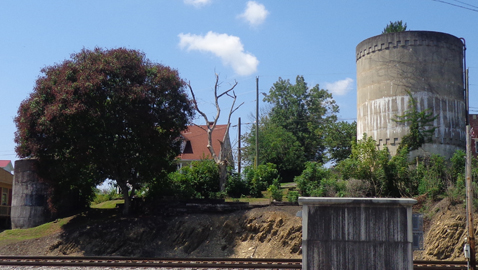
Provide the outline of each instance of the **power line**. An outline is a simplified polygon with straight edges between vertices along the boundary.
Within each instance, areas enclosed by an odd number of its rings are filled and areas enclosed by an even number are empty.
[[[478,8],[478,6],[476,6],[466,3],[462,1],[457,0],[453,0],[453,1],[464,4],[465,5],[472,6],[470,7]]]
[[[461,8],[476,12],[478,12],[478,7],[476,8],[471,8],[455,4],[451,3],[441,0],[431,0],[433,1],[442,3],[450,5]]]

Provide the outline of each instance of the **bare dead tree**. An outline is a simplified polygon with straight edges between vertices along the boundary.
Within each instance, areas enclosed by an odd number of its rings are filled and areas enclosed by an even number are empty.
[[[218,91],[220,86],[219,79],[219,75],[215,74],[216,77],[214,89],[214,94],[216,110],[216,114],[213,121],[210,122],[206,114],[202,111],[198,107],[194,92],[190,83],[187,84],[190,90],[193,99],[193,103],[196,110],[204,119],[206,123],[206,128],[201,127],[203,126],[195,125],[203,129],[207,133],[208,139],[208,143],[207,147],[212,157],[218,166],[220,171],[220,190],[224,191],[227,178],[227,168],[230,162],[233,162],[228,159],[229,154],[231,153],[231,149],[225,149],[224,144],[229,137],[229,132],[231,116],[236,110],[244,104],[244,102],[235,107],[237,97],[233,89],[239,84],[235,81],[232,87],[218,95]],[[214,149],[212,142],[212,134],[216,126],[221,113],[221,109],[219,105],[219,98],[224,97],[222,96],[226,96],[233,99],[233,101],[229,112],[226,131],[222,140],[223,141],[219,141],[220,145],[219,154],[216,154],[218,149]]]

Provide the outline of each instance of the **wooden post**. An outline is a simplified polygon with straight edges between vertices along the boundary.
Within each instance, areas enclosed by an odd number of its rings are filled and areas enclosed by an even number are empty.
[[[259,167],[259,77],[256,77],[256,150],[255,167],[256,169],[258,165]]]
[[[470,270],[476,270],[475,243],[474,231],[473,220],[473,196],[471,170],[472,157],[471,150],[470,126],[469,119],[469,89],[468,68],[465,75],[465,91],[466,123],[466,168],[465,172],[466,180],[466,204],[467,216],[468,238],[468,243],[470,246]]]
[[[238,173],[240,177],[241,171],[241,119],[239,116],[238,121],[238,154],[237,158],[238,162]]]

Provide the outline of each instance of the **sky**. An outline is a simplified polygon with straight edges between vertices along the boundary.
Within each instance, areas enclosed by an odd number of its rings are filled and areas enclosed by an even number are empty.
[[[356,77],[355,48],[361,41],[380,34],[389,22],[401,20],[407,24],[407,30],[422,30],[444,32],[466,40],[467,65],[470,71],[470,95],[471,107],[476,109],[478,98],[478,35],[476,29],[478,22],[478,4],[471,0],[333,0],[259,0],[255,1],[229,0],[68,0],[1,0],[0,5],[0,160],[16,160],[14,137],[16,127],[13,120],[22,101],[32,93],[35,82],[41,74],[41,69],[68,60],[71,54],[97,47],[108,49],[123,47],[143,51],[148,59],[177,70],[182,78],[190,83],[195,93],[199,108],[212,119],[216,113],[214,98],[215,75],[219,75],[220,91],[228,90],[236,81],[237,104],[245,103],[231,116],[231,137],[233,146],[237,147],[237,123],[240,116],[242,124],[241,133],[248,132],[253,122],[256,109],[256,79],[258,78],[259,92],[268,93],[272,85],[280,78],[295,81],[296,76],[303,75],[310,88],[318,84],[321,89],[329,89],[340,108],[339,119],[349,121],[356,120]],[[222,110],[219,124],[225,124],[232,99],[221,98],[219,102]],[[260,97],[259,106],[261,111],[267,110],[267,105]],[[204,124],[204,120],[198,116],[193,123]]]

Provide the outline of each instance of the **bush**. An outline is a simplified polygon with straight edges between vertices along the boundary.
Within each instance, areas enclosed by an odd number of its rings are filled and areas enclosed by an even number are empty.
[[[345,187],[347,196],[352,197],[365,197],[369,194],[371,193],[371,186],[369,182],[364,180],[352,179],[348,179],[350,180],[345,181]]]
[[[299,192],[297,191],[289,191],[286,196],[288,201],[293,203],[297,203],[298,201],[299,196]]]
[[[426,169],[426,173],[424,173],[422,178],[419,183],[418,190],[420,194],[428,194],[429,198],[436,199],[438,195],[444,191],[444,186],[443,184],[445,176],[445,162],[443,157],[438,155],[433,155],[428,159],[424,160],[424,164]]]
[[[271,184],[267,190],[269,193],[272,199],[276,201],[282,201],[282,199],[283,195],[282,190],[280,187],[280,183],[279,183],[278,179],[275,179],[272,185]]]
[[[225,189],[226,193],[229,197],[235,198],[239,198],[243,196],[251,194],[248,188],[247,182],[241,179],[240,175],[236,173],[234,173],[228,178]]]
[[[244,172],[249,190],[251,196],[256,197],[262,197],[262,191],[265,191],[271,185],[272,185],[275,180],[279,181],[279,174],[275,164],[269,163],[264,165],[260,165],[255,169],[251,167],[246,167]]]
[[[306,167],[300,176],[295,177],[294,181],[297,183],[297,187],[301,195],[306,196],[322,196],[323,192],[320,187],[320,184],[323,179],[331,178],[332,174],[330,170],[322,166],[322,164],[315,162],[307,162]]]
[[[164,195],[173,195],[177,198],[184,199],[200,199],[217,198],[219,190],[219,168],[213,160],[205,160],[193,161],[190,166],[183,167],[178,171],[173,172],[168,175],[167,183],[162,183],[166,191]]]

